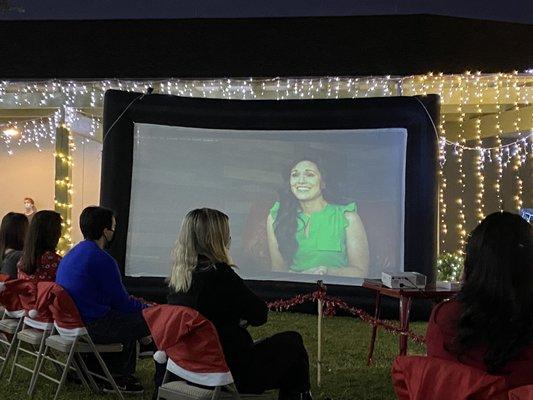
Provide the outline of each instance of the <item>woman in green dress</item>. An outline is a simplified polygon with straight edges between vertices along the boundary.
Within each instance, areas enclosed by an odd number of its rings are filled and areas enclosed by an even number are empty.
[[[369,255],[367,237],[355,203],[345,205],[331,204],[324,197],[323,192],[326,186],[326,181],[323,173],[315,161],[303,160],[293,165],[289,173],[289,185],[280,195],[280,200],[272,206],[267,219],[267,237],[272,270],[277,271],[287,271],[311,274],[322,274],[352,277],[365,277],[368,273]]]

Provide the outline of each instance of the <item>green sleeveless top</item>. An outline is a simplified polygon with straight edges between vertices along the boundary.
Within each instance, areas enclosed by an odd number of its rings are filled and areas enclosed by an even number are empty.
[[[348,266],[348,260],[346,248],[346,227],[349,225],[344,212],[356,212],[357,208],[355,203],[350,203],[346,205],[340,205],[328,204],[321,210],[308,215],[304,214],[300,211],[298,214],[296,240],[298,244],[298,248],[296,252],[289,268],[294,271],[300,272],[321,266],[336,268]],[[273,220],[276,221],[280,204],[276,201],[270,210],[270,214]],[[308,236],[305,232],[308,225]]]

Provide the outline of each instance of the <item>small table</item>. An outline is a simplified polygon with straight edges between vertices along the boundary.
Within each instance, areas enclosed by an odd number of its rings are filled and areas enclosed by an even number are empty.
[[[383,285],[380,280],[375,280],[365,279],[362,287],[372,290],[376,292],[374,317],[379,320],[381,309],[381,297],[385,296],[399,299],[400,328],[403,333],[409,332],[409,317],[412,300],[413,298],[424,299],[432,299],[436,301],[440,301],[452,297],[458,293],[459,289],[449,289],[432,286],[427,286],[423,289],[395,289],[389,288]],[[376,338],[378,325],[373,324],[372,330],[372,334],[367,361],[367,365],[371,364]],[[399,338],[399,355],[406,355],[408,339],[407,334],[402,334]]]

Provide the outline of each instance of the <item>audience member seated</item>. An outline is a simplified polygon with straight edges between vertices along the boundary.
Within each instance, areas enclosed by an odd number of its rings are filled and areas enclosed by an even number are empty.
[[[18,269],[18,278],[23,280],[46,281],[55,281],[58,265],[62,257],[55,252],[61,235],[61,227],[62,219],[59,213],[48,210],[44,210],[35,213],[29,225],[25,240],[23,253],[17,265]]]
[[[268,310],[265,303],[252,292],[234,270],[229,252],[230,238],[228,217],[219,211],[205,208],[189,212],[183,222],[173,253],[174,260],[169,281],[170,293],[168,297],[169,304],[186,306],[195,309],[212,322],[217,330],[227,363],[232,373],[238,390],[244,393],[260,393],[270,389],[280,389],[279,400],[297,399],[311,399],[310,388],[308,355],[299,332],[282,332],[254,343],[245,325],[259,326],[265,324],[267,320]],[[156,387],[161,384],[165,366],[156,365]]]
[[[457,361],[483,370],[491,374],[504,376],[509,388],[533,384],[533,263],[532,226],[518,215],[506,212],[498,212],[488,216],[473,230],[467,244],[462,289],[455,299],[439,304],[434,308],[428,325],[426,339],[428,356]]]
[[[56,281],[60,285],[68,292],[74,301],[93,341],[100,344],[123,343],[123,352],[101,354],[121,390],[126,393],[143,393],[143,387],[134,375],[136,367],[136,341],[151,334],[142,316],[142,311],[147,305],[129,295],[123,284],[117,263],[104,249],[109,247],[113,240],[116,223],[113,211],[105,208],[93,206],[84,209],[80,217],[80,228],[85,240],[73,247],[60,263]],[[104,387],[104,391],[111,391],[110,387]]]
[[[0,273],[8,276],[12,279],[17,279],[17,264],[21,257],[24,243],[24,239],[28,228],[28,220],[25,214],[10,212],[3,217],[0,227]]]
[[[505,379],[501,376],[490,375],[486,371],[457,362],[434,357],[420,356],[398,356],[394,361],[392,367],[392,375],[393,387],[398,400],[508,400],[508,389]]]

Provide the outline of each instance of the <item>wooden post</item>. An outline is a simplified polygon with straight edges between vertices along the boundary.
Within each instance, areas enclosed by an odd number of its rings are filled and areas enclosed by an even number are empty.
[[[321,383],[321,376],[322,356],[322,331],[323,309],[323,300],[318,298],[318,333],[317,362],[317,386],[320,387]]]
[[[321,384],[322,360],[322,332],[323,314],[323,310],[324,302],[322,296],[325,292],[326,288],[322,281],[323,280],[317,280],[317,286],[318,290],[321,295],[317,298],[317,342],[318,340],[317,349],[317,385],[319,388]]]

